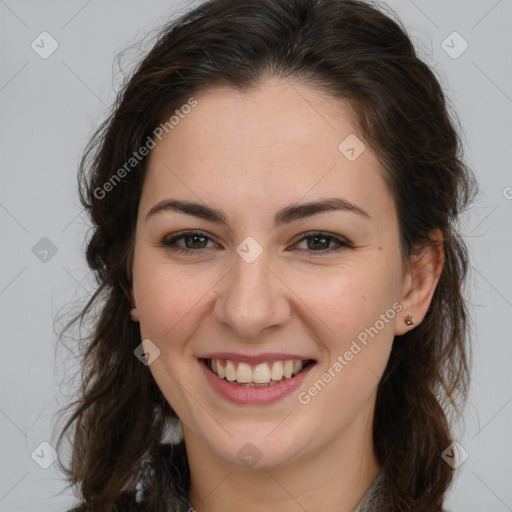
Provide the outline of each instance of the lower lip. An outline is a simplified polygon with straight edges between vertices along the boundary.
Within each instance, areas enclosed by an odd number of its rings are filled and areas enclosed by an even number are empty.
[[[265,404],[277,401],[295,391],[301,384],[315,363],[310,364],[301,372],[296,376],[267,387],[248,387],[232,384],[226,380],[219,377],[210,370],[206,365],[204,360],[200,360],[199,363],[202,370],[213,389],[223,397],[232,402],[239,404]]]

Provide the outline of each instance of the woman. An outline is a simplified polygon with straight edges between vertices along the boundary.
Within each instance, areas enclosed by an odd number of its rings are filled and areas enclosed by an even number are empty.
[[[120,92],[114,111],[94,136],[81,164],[81,199],[95,227],[87,247],[87,262],[97,275],[100,287],[80,315],[82,319],[97,302],[100,308],[83,362],[84,378],[81,393],[60,436],[72,434],[72,457],[66,473],[83,503],[76,510],[196,510],[200,512],[240,510],[319,511],[440,511],[454,471],[441,455],[453,442],[447,414],[464,400],[468,384],[467,312],[462,287],[467,265],[466,249],[455,228],[458,215],[473,197],[473,178],[462,160],[460,142],[437,79],[416,54],[403,28],[381,11],[364,2],[352,0],[210,0],[169,24]],[[184,438],[170,442],[174,423]]]

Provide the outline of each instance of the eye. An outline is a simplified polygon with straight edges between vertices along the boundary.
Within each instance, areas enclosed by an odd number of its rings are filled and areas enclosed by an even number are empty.
[[[353,248],[353,245],[348,240],[341,238],[322,232],[313,232],[309,233],[306,233],[299,241],[298,245],[306,240],[307,249],[302,249],[300,248],[296,250],[322,254],[334,252],[349,248]],[[336,246],[333,248],[329,248],[333,242]]]
[[[165,247],[176,253],[185,254],[198,253],[212,247],[208,247],[208,242],[212,242],[215,248],[220,247],[211,238],[201,231],[184,231],[172,235],[161,241],[161,246]],[[305,251],[311,254],[316,253],[320,255],[334,252],[353,247],[351,243],[345,239],[341,238],[322,232],[311,232],[303,235],[293,250]],[[302,248],[298,247],[302,242],[306,242],[307,248]],[[183,242],[184,246],[179,244],[178,242]],[[334,242],[334,247],[331,246]]]
[[[161,241],[161,245],[177,253],[183,253],[198,252],[207,248],[206,246],[208,242],[213,240],[200,231],[187,231],[183,232],[177,233]],[[178,241],[180,241],[183,240],[185,247],[178,245]]]

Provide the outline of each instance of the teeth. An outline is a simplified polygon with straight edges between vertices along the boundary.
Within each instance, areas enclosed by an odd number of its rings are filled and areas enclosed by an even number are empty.
[[[233,382],[246,387],[265,387],[276,384],[285,378],[289,378],[301,372],[303,368],[303,361],[299,360],[294,360],[278,361],[266,363],[261,363],[252,368],[249,364],[241,362],[237,363],[230,360],[213,359],[208,361],[209,368],[221,378],[225,378],[228,382]]]
[[[216,371],[217,375],[221,378],[224,378],[225,376],[224,368],[222,366],[220,360],[216,360]]]
[[[248,383],[252,382],[253,373],[251,368],[248,364],[244,363],[239,363],[236,374],[236,380],[241,383]]]
[[[252,381],[256,383],[262,384],[270,382],[271,378],[271,373],[268,365],[264,363],[257,365],[254,369],[252,377]]]
[[[236,380],[236,376],[235,369],[233,362],[229,361],[226,362],[225,373],[225,377],[228,381],[232,381],[231,382]]]
[[[276,361],[273,366],[271,376],[272,380],[280,380],[282,379],[284,374],[283,371],[283,365],[281,361]]]
[[[294,362],[289,360],[285,362],[284,367],[284,377],[289,378],[291,378],[293,373]]]

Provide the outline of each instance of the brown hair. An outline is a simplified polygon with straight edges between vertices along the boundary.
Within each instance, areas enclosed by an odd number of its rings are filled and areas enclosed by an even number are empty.
[[[59,436],[59,447],[66,433],[73,434],[70,467],[61,466],[89,511],[167,510],[166,504],[181,493],[186,495],[189,477],[184,445],[175,447],[162,442],[168,420],[176,416],[145,366],[132,353],[141,342],[139,325],[130,320],[131,261],[138,208],[147,162],[144,158],[114,183],[113,177],[162,123],[193,96],[217,83],[245,90],[270,75],[299,80],[349,103],[355,112],[361,132],[385,168],[387,181],[396,202],[404,258],[431,243],[430,234],[436,228],[443,233],[445,263],[431,305],[422,323],[394,342],[387,367],[378,388],[373,435],[375,452],[386,473],[385,507],[378,510],[428,512],[440,510],[454,471],[440,456],[451,442],[449,411],[459,414],[468,389],[468,318],[462,287],[468,264],[467,250],[455,227],[459,213],[470,204],[476,189],[473,175],[463,162],[461,142],[441,86],[430,68],[417,56],[403,26],[382,9],[359,0],[209,0],[164,27],[151,49],[119,91],[112,113],[91,138],[80,165],[80,199],[94,226],[86,251],[87,261],[97,278],[99,288],[66,330],[79,318],[81,322],[97,303],[99,307],[82,361],[82,380],[79,398],[67,407],[73,410]],[[147,490],[140,505],[134,501],[134,484],[143,480]],[[172,449],[175,468],[166,465]]]

